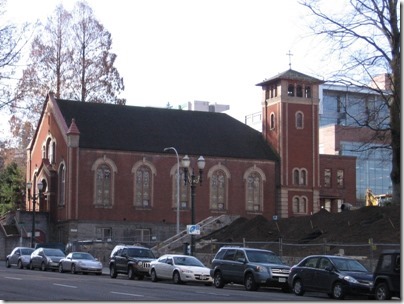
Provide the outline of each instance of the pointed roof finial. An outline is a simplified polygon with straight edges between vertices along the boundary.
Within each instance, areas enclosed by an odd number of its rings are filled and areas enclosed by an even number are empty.
[[[71,124],[68,130],[67,134],[70,135],[70,134],[79,135],[80,133],[78,128],[75,122],[75,120],[76,119],[72,118]]]
[[[286,55],[289,56],[289,69],[291,69],[291,56],[293,56],[293,55],[290,51],[290,49]]]

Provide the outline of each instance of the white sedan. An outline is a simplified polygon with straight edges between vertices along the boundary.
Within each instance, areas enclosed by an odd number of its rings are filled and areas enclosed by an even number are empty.
[[[101,262],[97,259],[93,257],[90,253],[84,252],[71,252],[64,258],[60,260],[59,265],[59,272],[69,271],[74,274],[77,273],[87,274],[88,273],[96,273],[97,275],[101,275],[103,266]]]
[[[153,282],[164,279],[169,280],[173,280],[174,283],[179,284],[189,282],[194,282],[203,283],[206,285],[213,285],[213,279],[210,275],[210,269],[203,264],[200,260],[192,256],[175,254],[167,254],[162,256],[158,259],[150,263],[150,275]]]

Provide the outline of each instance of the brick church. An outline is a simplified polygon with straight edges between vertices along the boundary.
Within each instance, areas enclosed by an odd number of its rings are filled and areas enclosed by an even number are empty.
[[[86,240],[110,240],[123,243],[162,241],[174,235],[176,224],[184,231],[194,215],[195,224],[207,218],[225,214],[252,218],[260,214],[269,220],[281,218],[309,215],[325,207],[334,212],[339,212],[344,203],[355,202],[355,157],[319,154],[319,87],[321,80],[290,69],[256,85],[262,88],[262,101],[263,133],[259,132],[224,113],[206,112],[93,103],[57,99],[51,92],[47,96],[36,132],[27,150],[27,181],[32,182],[34,194],[37,182],[41,180],[44,186],[36,208],[37,213],[46,214],[49,228],[47,232],[41,231],[47,241],[68,242]],[[180,163],[187,154],[191,160],[190,171],[199,176],[197,161],[201,155],[205,160],[205,166],[194,192],[184,182],[184,169]],[[32,211],[32,200],[27,200],[26,210]],[[174,147],[178,155],[166,147]],[[179,165],[179,188],[177,170]]]

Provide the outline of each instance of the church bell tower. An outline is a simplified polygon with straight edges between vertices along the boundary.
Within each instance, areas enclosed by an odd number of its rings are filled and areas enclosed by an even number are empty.
[[[262,103],[262,128],[263,136],[279,154],[280,158],[279,179],[279,185],[276,210],[278,215],[282,218],[294,216],[303,216],[319,211],[319,115],[319,86],[323,81],[290,69],[256,85],[262,87],[263,94]]]

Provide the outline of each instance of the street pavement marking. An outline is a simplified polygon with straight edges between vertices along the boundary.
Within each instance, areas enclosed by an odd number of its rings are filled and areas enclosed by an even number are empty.
[[[53,285],[64,287],[73,288],[77,288],[77,286],[69,285],[61,284],[53,283]]]
[[[212,292],[200,292],[196,291],[196,293],[201,294],[205,294],[219,296],[229,297],[231,295],[229,294],[224,294]]]
[[[134,294],[127,293],[117,292],[111,291],[111,293],[120,295],[124,295],[138,297],[144,297],[144,295]]]
[[[12,277],[4,277],[8,279],[18,280],[22,280],[22,278]]]

